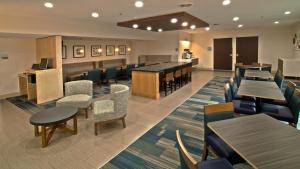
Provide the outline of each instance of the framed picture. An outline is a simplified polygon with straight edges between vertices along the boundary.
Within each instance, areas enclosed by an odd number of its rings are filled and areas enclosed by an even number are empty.
[[[101,45],[91,45],[91,56],[93,57],[97,57],[102,55],[102,52]]]
[[[119,50],[118,54],[121,55],[126,55],[126,45],[120,45],[118,46]]]
[[[73,48],[73,57],[76,58],[81,58],[85,57],[85,46],[83,45],[74,45]]]
[[[63,45],[62,48],[62,59],[67,59],[67,49],[66,45]]]
[[[113,45],[106,45],[106,56],[114,56],[115,54],[115,46]]]

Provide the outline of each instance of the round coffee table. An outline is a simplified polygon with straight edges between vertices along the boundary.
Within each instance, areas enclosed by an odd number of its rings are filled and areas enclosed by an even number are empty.
[[[51,138],[57,127],[58,128],[63,129],[75,135],[77,134],[77,115],[78,109],[74,107],[55,107],[53,108],[46,109],[38,112],[31,116],[30,121],[31,124],[34,125],[35,136],[41,136],[42,140],[42,147],[46,147],[48,145],[49,141]],[[73,129],[68,128],[67,125],[67,121],[71,120],[72,118],[73,120]],[[41,132],[39,131],[39,127],[41,127]]]

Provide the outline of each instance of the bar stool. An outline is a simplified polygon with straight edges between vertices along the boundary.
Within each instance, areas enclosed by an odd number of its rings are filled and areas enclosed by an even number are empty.
[[[180,88],[182,85],[182,68],[181,67],[177,67],[176,69],[175,67],[174,78],[174,89],[176,90],[177,89],[177,85],[179,85]]]
[[[184,82],[185,86],[188,82],[188,79],[187,66],[184,67],[180,70],[182,70],[181,73],[181,81]]]
[[[188,82],[191,82],[192,80],[192,65],[189,64],[187,67],[187,78]]]
[[[165,96],[167,96],[168,90],[169,87],[171,91],[172,94],[173,90],[174,78],[174,73],[173,69],[169,70],[166,70],[164,74],[163,75],[161,86],[163,90],[161,90],[165,92]]]

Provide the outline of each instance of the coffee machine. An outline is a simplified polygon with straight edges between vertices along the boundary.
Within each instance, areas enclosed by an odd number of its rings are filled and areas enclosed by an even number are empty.
[[[182,59],[191,59],[192,57],[192,51],[191,53],[190,49],[184,49],[184,50],[182,54]]]

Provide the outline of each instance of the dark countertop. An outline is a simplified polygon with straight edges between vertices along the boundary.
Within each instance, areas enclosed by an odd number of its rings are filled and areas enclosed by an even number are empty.
[[[176,67],[186,65],[191,63],[179,62],[171,62],[169,63],[163,63],[155,65],[148,66],[136,68],[135,68],[131,71],[137,71],[152,72],[162,72],[162,71]]]

